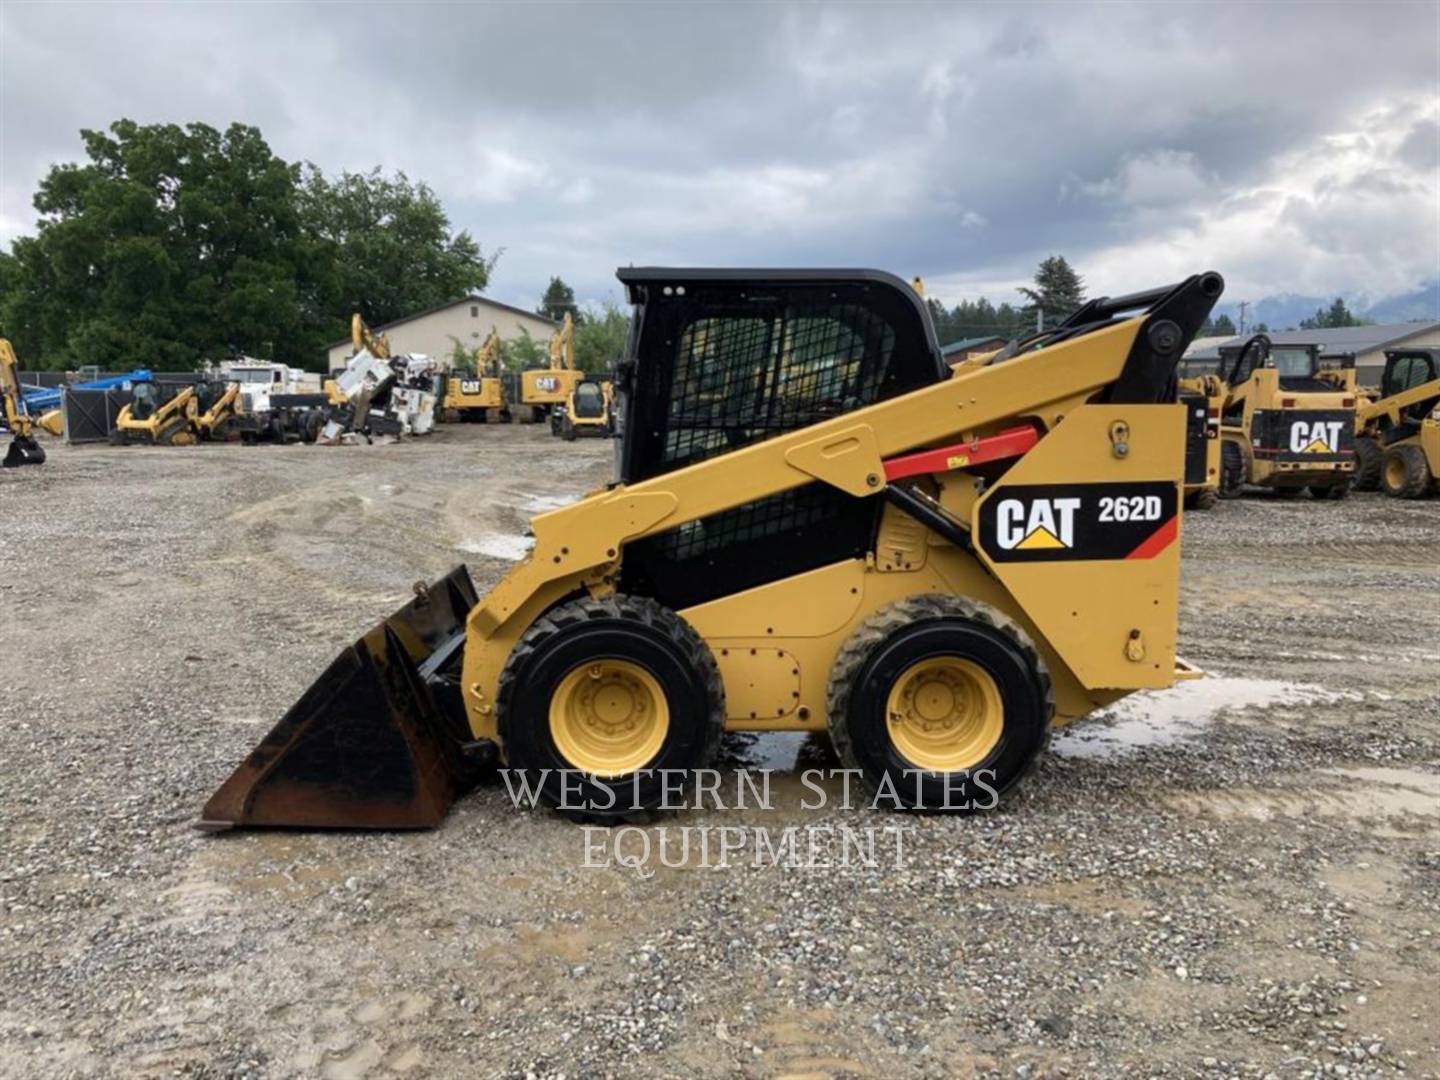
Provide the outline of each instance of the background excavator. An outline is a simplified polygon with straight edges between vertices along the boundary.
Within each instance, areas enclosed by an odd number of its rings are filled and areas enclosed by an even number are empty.
[[[1440,350],[1419,348],[1388,351],[1378,395],[1360,403],[1355,417],[1356,489],[1372,491],[1378,488],[1397,498],[1419,498],[1435,488],[1440,472]]]
[[[33,435],[37,427],[57,437],[63,433],[63,419],[59,410],[48,410],[37,417],[28,412],[18,374],[18,360],[11,344],[7,339],[0,338],[0,416],[12,437],[3,460],[4,468],[43,463],[46,458],[44,449]]]
[[[560,328],[552,337],[549,346],[549,366],[520,372],[519,403],[513,409],[516,419],[523,423],[548,421],[555,407],[564,403],[569,399],[575,387],[585,376],[575,365],[575,329],[572,315],[567,312]]]
[[[533,518],[534,549],[482,598],[462,566],[435,582],[345,650],[208,801],[201,826],[434,827],[479,768],[500,761],[566,814],[611,821],[649,812],[714,756],[723,731],[777,730],[827,733],[843,766],[857,770],[882,806],[982,810],[1029,772],[1053,730],[1140,689],[1160,689],[1197,674],[1176,657],[1185,416],[1174,398],[1176,364],[1224,289],[1219,274],[1199,274],[1173,286],[1087,302],[1068,321],[971,364],[946,366],[924,301],[902,280],[879,271],[623,269],[617,273],[635,310],[626,355],[616,372],[624,415],[616,481],[578,502]]]
[[[447,422],[467,421],[484,423],[493,414],[505,423],[512,419],[502,371],[500,338],[497,331],[492,330],[476,353],[474,373],[450,372],[446,374],[444,391],[441,401],[441,419]]]

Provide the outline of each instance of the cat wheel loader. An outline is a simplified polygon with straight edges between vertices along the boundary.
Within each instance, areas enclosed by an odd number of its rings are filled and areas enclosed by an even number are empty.
[[[576,383],[568,400],[557,407],[552,415],[551,433],[567,441],[575,441],[578,437],[589,435],[609,438],[614,432],[614,408],[612,382],[586,376]]]
[[[1378,397],[1359,404],[1355,418],[1356,489],[1367,491],[1382,489],[1392,497],[1414,499],[1434,490],[1440,475],[1440,349],[1413,349],[1388,350]]]
[[[559,330],[553,335],[549,344],[549,367],[526,370],[520,373],[519,402],[514,411],[517,420],[522,423],[548,422],[556,407],[564,404],[570,397],[576,386],[585,377],[575,363],[574,322],[571,314],[567,313]]]
[[[1342,499],[1350,489],[1355,467],[1354,420],[1358,394],[1353,369],[1322,372],[1317,345],[1273,346],[1269,338],[1261,333],[1237,347],[1222,347],[1218,374],[1226,389],[1221,418],[1221,460],[1218,493],[1221,498],[1238,498],[1247,484],[1270,489],[1283,496],[1295,496],[1306,490],[1317,499]]]
[[[1176,658],[1185,416],[1175,399],[1175,366],[1224,288],[1219,274],[1202,273],[1173,286],[1087,303],[1066,322],[953,372],[944,362],[924,302],[903,280],[875,270],[618,270],[634,312],[627,353],[616,374],[624,412],[616,481],[578,502],[533,518],[534,550],[481,597],[463,565],[432,584],[342,652],[205,805],[200,826],[435,827],[478,769],[501,763],[570,815],[608,821],[650,812],[714,757],[722,731],[827,731],[843,763],[898,807],[967,809],[980,783],[1003,794],[1027,774],[1054,729],[1139,690],[1163,688],[1197,673]]]
[[[0,337],[0,416],[11,435],[11,441],[3,460],[3,468],[42,464],[46,458],[45,450],[34,437],[34,428],[39,428],[57,437],[63,433],[63,419],[59,410],[48,410],[37,417],[28,412],[18,375],[18,361],[11,343],[6,339]]]
[[[503,376],[500,354],[500,337],[493,329],[477,352],[474,376],[463,373],[447,373],[440,416],[445,422],[487,422],[492,414],[505,423],[512,419]]]

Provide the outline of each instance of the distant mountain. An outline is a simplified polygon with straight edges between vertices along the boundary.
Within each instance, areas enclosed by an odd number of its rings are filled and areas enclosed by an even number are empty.
[[[1374,304],[1364,313],[1364,317],[1376,323],[1396,323],[1423,320],[1440,321],[1440,278],[1422,286],[1413,292],[1389,297]]]
[[[1399,323],[1423,320],[1440,321],[1440,278],[1422,285],[1414,291],[1374,300],[1362,294],[1343,295],[1347,305],[1353,312],[1374,323]],[[1335,294],[1311,296],[1296,294],[1280,294],[1263,298],[1250,304],[1246,313],[1246,324],[1252,327],[1262,322],[1275,330],[1298,326],[1301,320],[1312,317],[1317,309],[1326,309],[1334,302]],[[1216,314],[1227,314],[1238,326],[1239,312],[1237,304],[1222,302],[1216,309]]]

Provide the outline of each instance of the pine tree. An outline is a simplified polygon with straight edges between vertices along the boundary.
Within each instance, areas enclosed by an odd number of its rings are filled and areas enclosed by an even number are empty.
[[[1084,281],[1063,256],[1055,255],[1044,259],[1037,269],[1034,279],[1034,287],[1019,287],[1019,291],[1030,301],[1028,312],[1032,317],[1038,312],[1043,313],[1044,325],[1050,327],[1058,325],[1084,303]]]
[[[562,321],[566,313],[571,313],[577,325],[581,320],[581,313],[577,308],[574,290],[558,277],[553,275],[536,312],[556,322]]]

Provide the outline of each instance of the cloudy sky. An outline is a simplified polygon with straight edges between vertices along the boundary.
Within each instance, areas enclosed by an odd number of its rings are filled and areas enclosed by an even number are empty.
[[[933,294],[1010,299],[1041,257],[1059,251],[1079,267],[1094,293],[1131,291],[1211,267],[1228,277],[1227,301],[1291,292],[1380,299],[1440,277],[1440,6],[1437,2],[1039,5],[636,3],[544,4],[4,3],[0,3],[0,243],[33,229],[32,191],[49,163],[79,155],[78,130],[116,120],[257,124],[278,154],[332,171],[380,166],[426,180],[487,251],[504,248],[491,294],[532,307],[550,274],[562,274],[586,300],[619,299],[612,272],[618,264],[865,265],[925,276]]]

